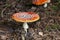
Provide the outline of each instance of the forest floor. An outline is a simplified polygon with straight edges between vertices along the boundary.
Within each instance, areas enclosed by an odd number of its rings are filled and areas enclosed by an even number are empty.
[[[38,21],[30,23],[28,23],[29,27],[28,32],[26,38],[26,40],[60,40],[60,0],[51,0],[51,3],[48,4],[48,7],[44,8],[43,5],[39,6],[33,5],[31,2],[31,0],[0,0],[0,24],[1,26],[5,26],[11,28],[13,29],[11,30],[14,30],[13,34],[15,35],[13,36],[17,36],[13,38],[16,40],[22,40],[21,37],[20,33],[21,34],[25,32],[23,31],[24,32],[20,32],[23,30],[22,25],[24,23],[19,22],[21,23],[15,22],[17,21],[12,20],[11,15],[17,12],[26,12],[30,11],[35,12],[39,14],[40,18]]]

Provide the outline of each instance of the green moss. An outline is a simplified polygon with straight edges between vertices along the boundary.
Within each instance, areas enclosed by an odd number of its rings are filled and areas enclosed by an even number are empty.
[[[57,11],[59,9],[58,6],[54,5],[51,6],[52,10]]]
[[[56,24],[52,24],[54,25],[47,26],[46,25],[45,30],[50,31],[51,29],[55,30],[58,29],[56,30],[60,29],[60,25]]]
[[[56,29],[60,28],[58,24],[55,24],[51,26],[52,29]]]

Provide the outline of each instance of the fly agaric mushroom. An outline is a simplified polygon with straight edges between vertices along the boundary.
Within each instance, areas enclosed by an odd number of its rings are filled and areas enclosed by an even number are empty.
[[[43,5],[44,3],[44,7],[47,7],[47,3],[50,3],[50,0],[32,0],[32,3],[35,5]]]
[[[33,22],[38,20],[39,19],[39,15],[34,13],[35,12],[18,12],[20,13],[16,13],[12,15],[12,19],[16,20],[18,22],[24,22],[23,25],[23,27],[27,34],[27,30],[29,27],[27,23],[28,22]]]

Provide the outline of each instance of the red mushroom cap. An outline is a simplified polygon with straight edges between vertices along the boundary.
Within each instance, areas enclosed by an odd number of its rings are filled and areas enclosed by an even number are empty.
[[[36,5],[41,5],[48,2],[48,0],[32,0],[32,3]]]
[[[12,15],[12,19],[13,19],[19,22],[33,22],[39,19],[39,15],[34,13],[35,12],[18,12],[20,13],[16,13]]]

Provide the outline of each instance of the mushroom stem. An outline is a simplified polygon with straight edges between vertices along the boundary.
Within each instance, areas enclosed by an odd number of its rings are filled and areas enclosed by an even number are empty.
[[[22,40],[26,40],[25,39],[24,35],[20,35],[22,36]]]
[[[47,3],[45,3],[44,5],[45,9],[47,7]]]
[[[27,30],[29,27],[26,21],[24,24],[23,22],[23,27],[26,33],[25,36],[27,34]]]

